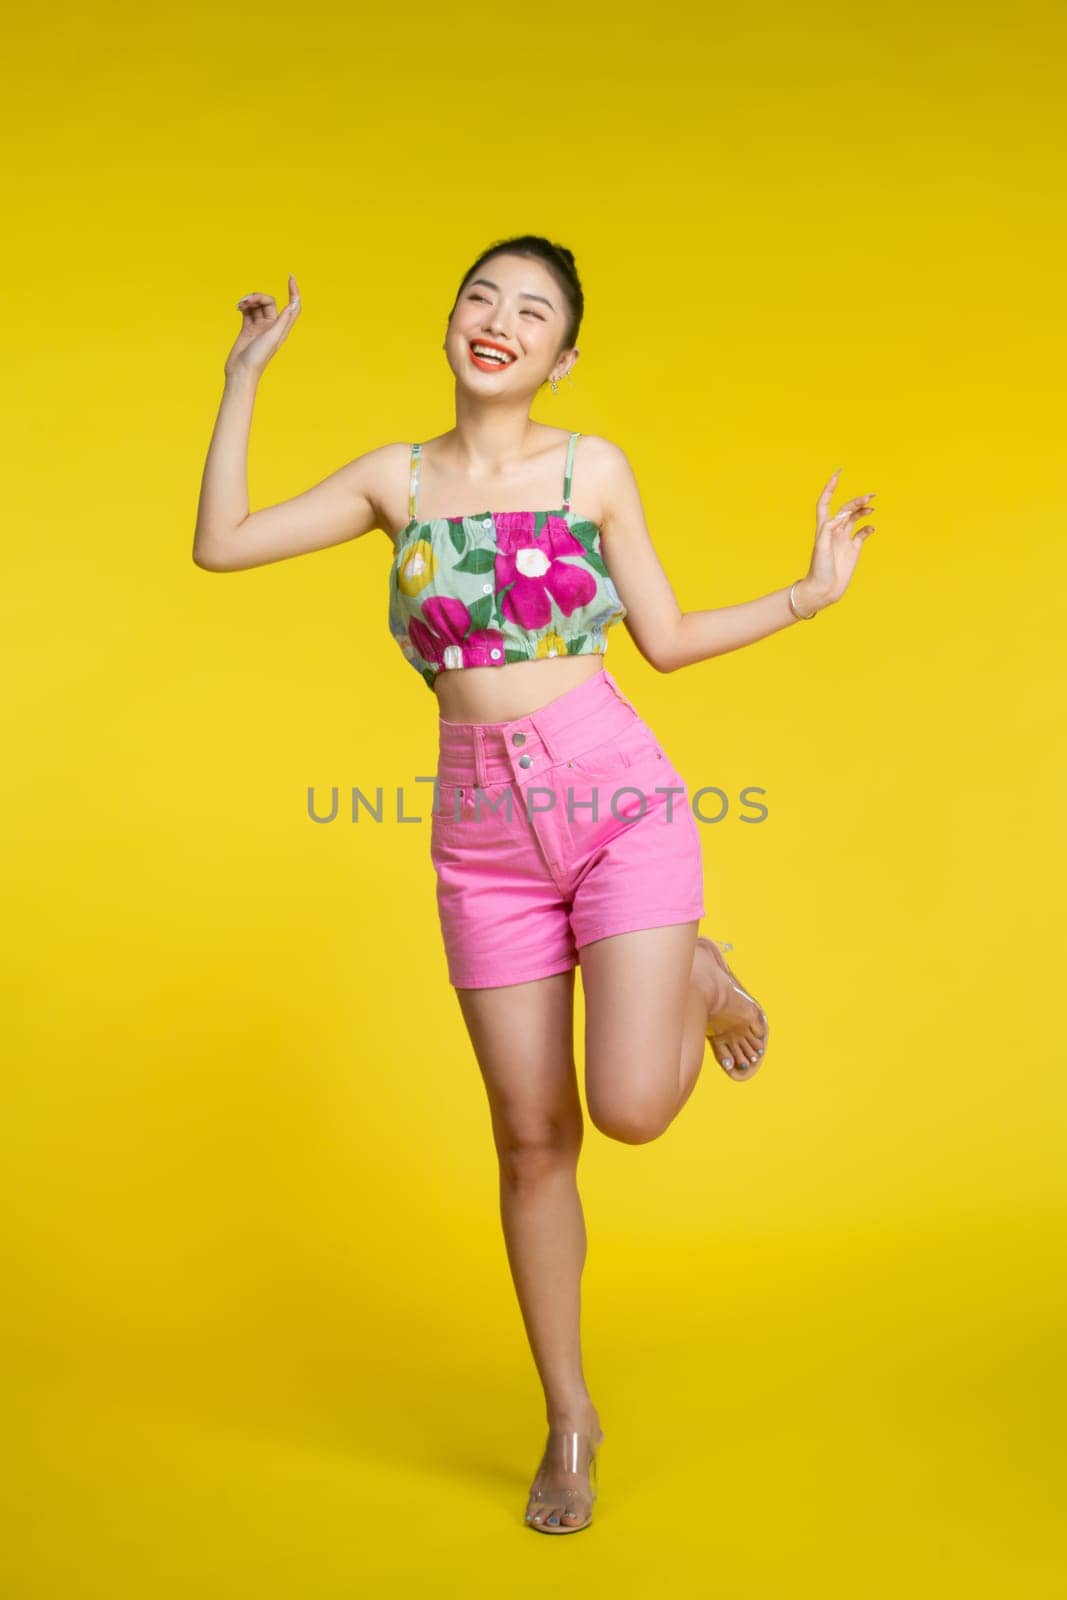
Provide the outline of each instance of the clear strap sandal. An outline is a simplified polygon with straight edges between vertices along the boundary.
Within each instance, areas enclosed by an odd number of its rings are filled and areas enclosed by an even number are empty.
[[[531,1508],[526,1512],[525,1524],[536,1531],[554,1534],[565,1534],[583,1530],[591,1525],[593,1509],[598,1493],[598,1455],[604,1436],[595,1442],[591,1436],[576,1430],[550,1430],[543,1459],[530,1490]],[[581,1520],[563,1522],[563,1516],[569,1514]],[[587,1469],[589,1482],[587,1489],[582,1476]],[[578,1480],[569,1484],[570,1477]]]
[[[758,1001],[743,985],[722,957],[725,952],[734,949],[732,942],[706,939],[705,941],[718,951],[719,963],[725,972],[733,988],[744,998],[757,1007],[764,1030],[763,1043],[760,1053],[760,1066],[765,1061],[767,1045],[769,1038],[769,1025],[766,1014]],[[734,1063],[734,1069],[740,1072],[747,1072],[749,1063],[742,1059]],[[707,1036],[708,1042],[713,1042],[717,1036],[715,1030],[709,1029]]]

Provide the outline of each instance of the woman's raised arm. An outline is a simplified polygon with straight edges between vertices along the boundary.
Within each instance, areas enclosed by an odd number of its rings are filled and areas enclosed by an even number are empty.
[[[650,537],[633,471],[623,451],[608,441],[599,439],[597,451],[587,451],[586,464],[597,475],[605,510],[602,521],[602,552],[627,612],[625,624],[645,660],[664,673],[744,647],[796,623],[798,615],[789,600],[792,594],[802,616],[810,617],[841,598],[848,586],[864,543],[875,528],[869,524],[853,532],[855,523],[872,512],[872,494],[852,498],[835,517],[830,515],[830,504],[840,469],[832,475],[818,497],[816,538],[807,573],[791,584],[747,602],[705,610],[682,612]]]
[[[241,571],[358,538],[380,524],[373,485],[387,463],[382,458],[396,454],[399,446],[386,446],[351,461],[308,490],[279,504],[250,512],[247,483],[249,433],[258,383],[265,367],[287,337],[300,311],[300,298],[294,277],[289,278],[290,302],[278,313],[272,296],[254,293],[238,303],[243,318],[241,331],[225,362],[225,386],[203,473],[192,552],[194,564],[209,572]]]

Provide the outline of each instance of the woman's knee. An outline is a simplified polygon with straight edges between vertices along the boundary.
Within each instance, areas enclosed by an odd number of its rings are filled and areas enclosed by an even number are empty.
[[[534,1187],[563,1170],[576,1168],[582,1141],[582,1121],[579,1107],[576,1114],[561,1118],[542,1119],[537,1117],[511,1122],[497,1128],[495,1139],[501,1174],[505,1181],[518,1188]]]
[[[599,1132],[620,1142],[638,1144],[649,1142],[662,1135],[673,1120],[677,1107],[677,1096],[665,1099],[662,1093],[638,1090],[626,1091],[615,1085],[602,1094],[591,1092],[588,1097],[589,1117]]]

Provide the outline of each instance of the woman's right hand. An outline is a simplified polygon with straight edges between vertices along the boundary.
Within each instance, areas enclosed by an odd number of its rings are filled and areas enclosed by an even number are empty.
[[[297,317],[301,304],[299,291],[294,276],[289,273],[289,300],[279,313],[273,296],[262,293],[251,293],[238,302],[238,308],[242,313],[242,327],[235,342],[226,359],[224,370],[227,377],[243,372],[259,376],[287,336]]]

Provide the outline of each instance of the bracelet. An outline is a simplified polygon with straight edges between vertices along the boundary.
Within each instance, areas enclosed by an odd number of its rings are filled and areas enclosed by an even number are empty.
[[[801,620],[812,620],[818,613],[818,608],[813,612],[809,614],[805,614],[798,611],[795,603],[794,594],[795,589],[800,580],[796,580],[789,590],[789,604],[794,616]]]

